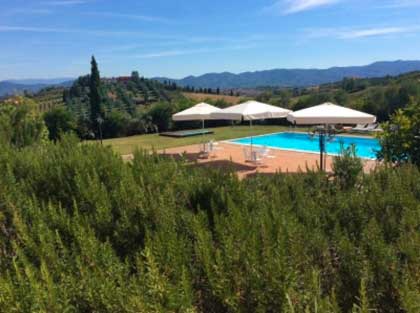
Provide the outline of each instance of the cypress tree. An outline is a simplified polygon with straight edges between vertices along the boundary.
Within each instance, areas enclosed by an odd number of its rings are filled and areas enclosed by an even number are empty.
[[[131,74],[131,78],[133,82],[134,82],[138,85],[140,83],[140,79],[139,72],[137,71],[133,71]]]
[[[101,92],[101,84],[100,75],[97,63],[94,56],[92,56],[91,62],[91,66],[90,85],[89,83],[90,91],[90,120],[93,132],[96,133],[99,131],[99,125],[98,121],[103,120],[104,116],[104,113],[102,105]]]

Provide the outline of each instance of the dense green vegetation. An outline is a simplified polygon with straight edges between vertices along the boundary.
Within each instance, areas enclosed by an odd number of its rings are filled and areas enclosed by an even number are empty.
[[[24,107],[4,106],[0,114],[0,135],[2,139],[0,154],[0,299],[0,312],[282,312],[419,312],[420,298],[420,171],[412,165],[378,168],[372,175],[361,174],[359,164],[350,151],[335,161],[335,176],[314,172],[290,175],[257,176],[241,182],[233,172],[206,169],[138,151],[131,163],[125,163],[111,149],[94,144],[80,144],[76,138],[65,137],[55,143],[42,136],[42,119]],[[21,141],[21,127],[30,130]]]
[[[67,108],[75,118],[77,125],[76,129],[79,137],[86,139],[101,138],[99,137],[109,138],[164,131],[170,128],[172,124],[171,117],[178,110],[191,105],[190,101],[182,96],[181,92],[172,86],[162,84],[156,81],[149,80],[139,76],[138,72],[133,72],[131,76],[107,79],[101,79],[97,63],[93,57],[92,62],[91,74],[78,78],[70,89],[65,91],[63,96]]]
[[[295,89],[273,88],[263,91],[258,97],[259,100],[268,102],[295,110],[301,109],[329,101],[370,113],[378,117],[379,121],[384,121],[388,120],[390,115],[396,112],[398,109],[406,107],[411,102],[420,103],[420,72],[416,72],[393,77],[390,76],[382,78],[362,79],[348,78],[336,83],[322,85],[318,87],[314,88]]]
[[[39,112],[47,112],[56,108],[62,107],[65,105],[63,95],[66,89],[63,87],[51,87],[43,89],[34,95],[30,96],[37,104]]]

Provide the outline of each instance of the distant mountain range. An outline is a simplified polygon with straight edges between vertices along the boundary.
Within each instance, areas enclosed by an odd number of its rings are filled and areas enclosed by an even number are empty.
[[[394,76],[414,71],[420,71],[420,61],[400,61],[378,62],[364,66],[336,67],[325,69],[277,69],[236,74],[227,72],[219,73],[211,73],[198,76],[189,76],[182,79],[173,79],[162,77],[154,78],[162,82],[166,80],[177,83],[182,86],[189,86],[197,88],[220,88],[224,89],[237,88],[253,88],[266,86],[287,87],[302,87],[311,86],[340,81],[344,78],[349,77],[368,78],[389,76]]]
[[[25,91],[33,92],[37,92],[42,89],[48,87],[53,86],[57,86],[70,87],[74,79],[70,78],[57,78],[55,79],[34,79],[14,80],[0,81],[0,97],[8,95],[12,95],[21,94]]]
[[[334,67],[326,69],[277,69],[236,74],[227,72],[219,73],[210,73],[199,76],[189,76],[182,79],[173,79],[162,77],[153,78],[162,82],[167,81],[175,82],[181,86],[189,86],[197,88],[215,88],[228,89],[237,88],[276,87],[304,87],[336,82],[348,77],[369,78],[389,76],[395,76],[406,73],[416,71],[420,71],[420,61],[399,61],[378,62],[364,66]],[[24,91],[36,92],[44,88],[51,86],[62,86],[67,87],[72,85],[74,78],[56,78],[54,79],[32,79],[0,81],[0,97],[7,95],[20,94]]]

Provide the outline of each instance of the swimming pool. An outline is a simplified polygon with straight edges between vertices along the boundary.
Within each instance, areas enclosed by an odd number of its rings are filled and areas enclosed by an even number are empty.
[[[278,133],[253,137],[252,142],[254,146],[266,146],[270,148],[276,148],[280,149],[307,152],[319,153],[319,137],[315,136],[311,137],[309,134],[303,133],[281,132],[283,133]],[[354,144],[356,148],[356,152],[357,156],[363,158],[376,159],[376,152],[381,148],[378,140],[374,138],[369,138],[337,135],[330,140],[326,140],[326,149],[328,154],[332,155],[336,155],[340,154],[341,144],[348,148],[350,145]],[[229,141],[237,144],[250,145],[251,143],[251,137],[248,137]]]

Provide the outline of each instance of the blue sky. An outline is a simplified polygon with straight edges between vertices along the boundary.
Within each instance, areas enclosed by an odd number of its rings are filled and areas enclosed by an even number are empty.
[[[89,60],[92,53],[96,56],[103,76],[124,75],[136,70],[146,77],[165,76],[175,78],[212,72],[230,71],[235,73],[276,68],[324,68],[334,66],[361,65],[381,60],[420,59],[420,0],[219,0],[118,0],[0,0],[0,79],[32,78],[76,77],[89,71]]]

